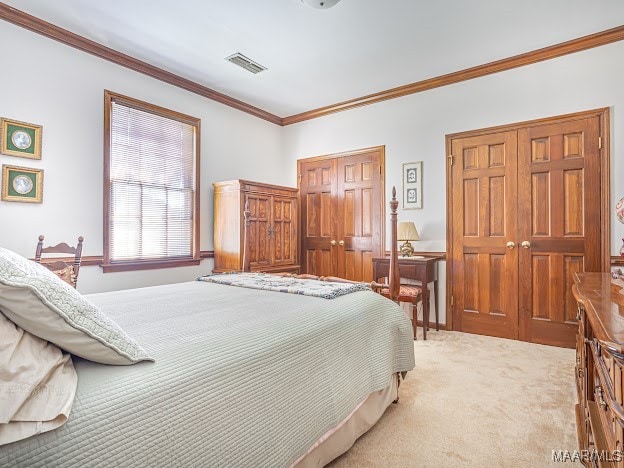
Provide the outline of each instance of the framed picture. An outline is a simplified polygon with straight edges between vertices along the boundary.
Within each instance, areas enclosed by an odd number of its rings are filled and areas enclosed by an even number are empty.
[[[4,118],[0,118],[0,134],[1,138],[0,151],[2,154],[33,159],[41,159],[42,133],[42,126],[12,120]]]
[[[403,164],[403,209],[418,209],[422,208],[422,161],[411,163],[407,163]]]
[[[1,199],[5,201],[9,201],[35,203],[42,203],[43,179],[43,169],[37,169],[4,165],[2,167],[2,192]]]

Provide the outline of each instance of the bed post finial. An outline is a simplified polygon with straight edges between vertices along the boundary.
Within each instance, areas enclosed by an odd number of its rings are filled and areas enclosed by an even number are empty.
[[[247,198],[244,207],[244,219],[243,242],[243,263],[242,268],[243,272],[250,272],[249,244],[249,236],[248,234],[250,221],[249,220],[251,213],[249,209],[249,202]]]
[[[391,300],[395,301],[398,299],[400,288],[400,279],[397,248],[397,215],[398,201],[396,197],[396,189],[393,185],[392,192],[392,198],[390,202],[391,214],[391,238],[390,259],[389,282],[389,295]]]

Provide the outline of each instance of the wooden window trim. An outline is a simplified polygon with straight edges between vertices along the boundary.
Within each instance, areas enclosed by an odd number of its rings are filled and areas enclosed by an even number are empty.
[[[199,245],[200,239],[200,173],[201,137],[201,120],[197,118],[116,93],[105,89],[104,94],[104,164],[103,203],[103,255],[102,268],[104,273],[111,272],[165,268],[198,265],[202,259]],[[110,199],[110,185],[111,111],[113,102],[147,112],[183,122],[196,127],[195,138],[195,191],[193,217],[193,241],[191,257],[150,260],[111,261],[109,245]]]

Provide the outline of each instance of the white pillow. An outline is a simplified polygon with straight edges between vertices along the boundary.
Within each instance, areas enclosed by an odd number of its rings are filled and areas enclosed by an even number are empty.
[[[107,364],[129,365],[144,360],[153,361],[142,347],[125,333],[117,324],[101,312],[96,306],[42,265],[26,259],[7,249],[0,248],[0,311],[18,326],[31,333],[53,343],[71,353],[92,361]]]
[[[0,313],[0,335],[2,339],[0,347],[0,446],[38,434],[56,429],[67,421],[75,396],[78,379],[70,355],[64,353],[56,346],[21,329]]]

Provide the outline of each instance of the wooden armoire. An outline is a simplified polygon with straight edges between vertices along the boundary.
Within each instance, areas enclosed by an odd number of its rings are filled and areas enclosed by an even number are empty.
[[[299,272],[297,247],[298,243],[298,189],[244,180],[234,180],[214,183],[214,273],[242,270],[244,230],[244,204],[249,201],[250,221],[248,233],[249,239],[250,266],[252,271],[275,272]]]

